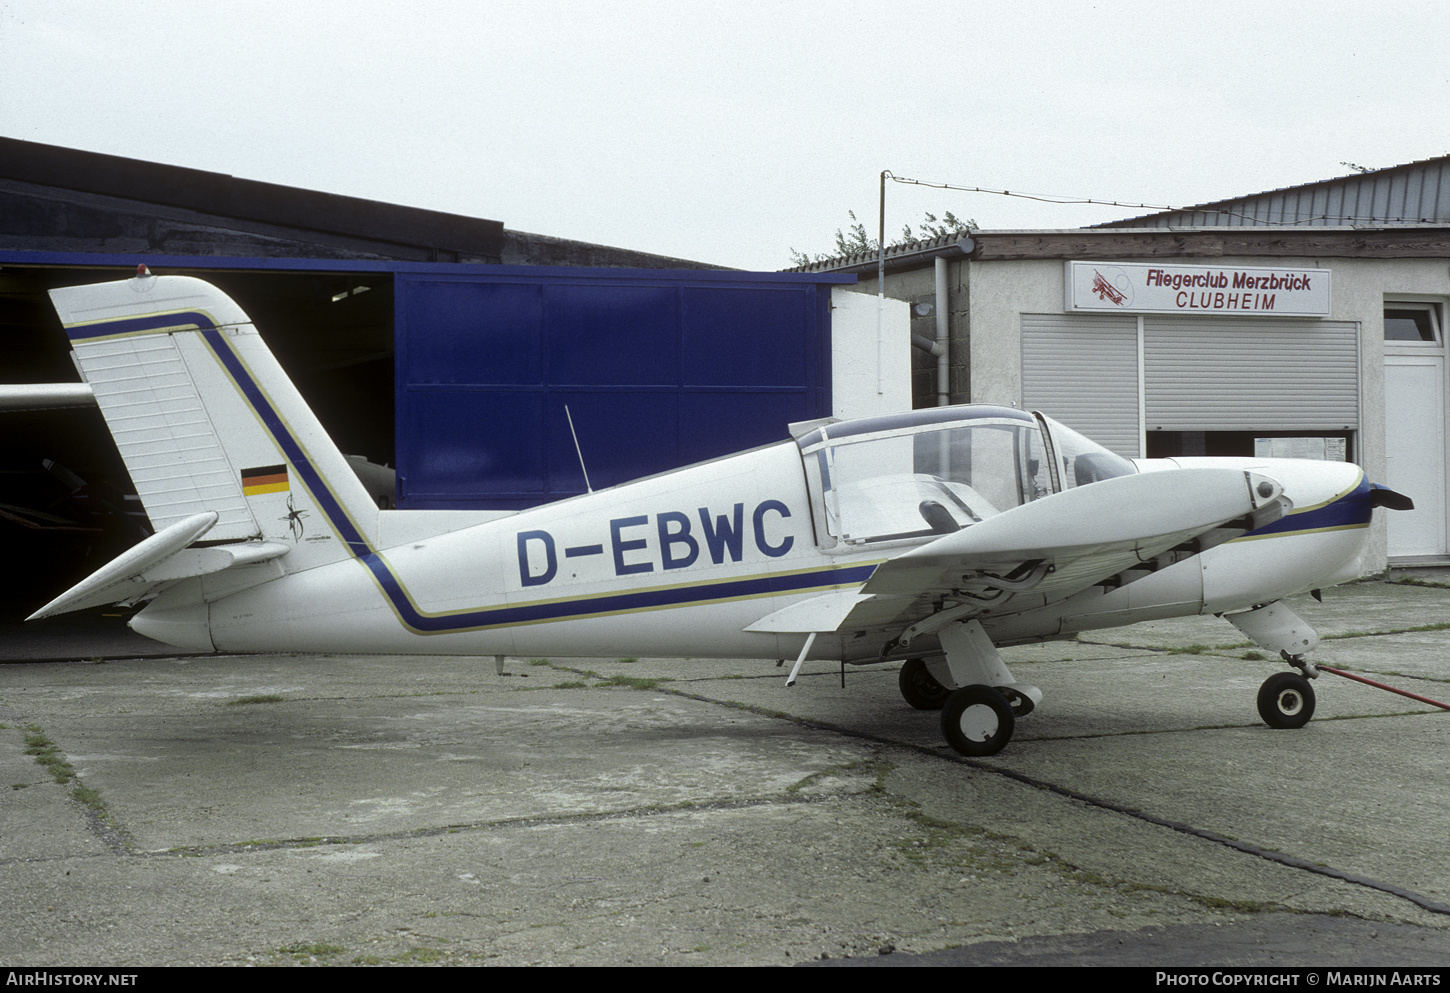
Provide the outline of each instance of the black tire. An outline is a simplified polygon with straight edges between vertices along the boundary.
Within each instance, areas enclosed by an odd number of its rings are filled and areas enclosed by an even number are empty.
[[[942,729],[948,743],[960,754],[973,757],[982,757],[996,754],[1010,741],[1015,723],[1013,712],[1005,697],[993,688],[983,685],[972,685],[951,692],[942,710]]]
[[[1303,727],[1312,718],[1316,703],[1314,690],[1308,680],[1296,672],[1280,672],[1270,677],[1262,684],[1257,697],[1258,713],[1270,727],[1281,729],[1293,729]]]
[[[907,703],[914,708],[927,711],[942,710],[950,691],[933,677],[922,659],[910,659],[903,666],[899,673],[899,688],[902,696]]]

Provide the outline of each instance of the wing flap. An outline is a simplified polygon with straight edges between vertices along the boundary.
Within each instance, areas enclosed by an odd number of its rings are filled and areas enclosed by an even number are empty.
[[[855,589],[835,591],[791,604],[760,619],[745,628],[746,631],[769,633],[816,633],[834,632],[859,604],[873,598],[862,594]]]

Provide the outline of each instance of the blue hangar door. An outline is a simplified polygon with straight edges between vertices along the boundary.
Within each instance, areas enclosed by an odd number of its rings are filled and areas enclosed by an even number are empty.
[[[570,414],[594,489],[786,438],[788,423],[830,415],[830,290],[853,276],[499,266],[462,274],[400,273],[395,274],[398,507],[518,509],[585,492],[585,484],[565,413]]]

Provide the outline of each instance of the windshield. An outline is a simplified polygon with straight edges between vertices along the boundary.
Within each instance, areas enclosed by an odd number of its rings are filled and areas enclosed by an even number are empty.
[[[1097,443],[1046,415],[1038,413],[1037,417],[1041,420],[1051,439],[1058,461],[1057,467],[1061,489],[1067,489],[1119,476],[1134,474],[1138,470],[1132,462],[1110,451]]]
[[[1016,410],[980,407],[983,413],[965,417],[958,410],[950,423],[909,423],[930,416],[925,413],[826,426],[799,440],[822,518],[822,545],[837,542],[849,545],[908,539],[949,533],[1050,493],[1051,483],[1040,430],[1032,417]],[[833,428],[845,437],[831,438]]]

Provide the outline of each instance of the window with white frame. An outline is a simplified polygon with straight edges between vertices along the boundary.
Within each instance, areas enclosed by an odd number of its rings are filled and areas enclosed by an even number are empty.
[[[1383,310],[1385,342],[1438,344],[1442,341],[1440,331],[1439,308],[1437,304],[1399,301],[1387,301]]]

